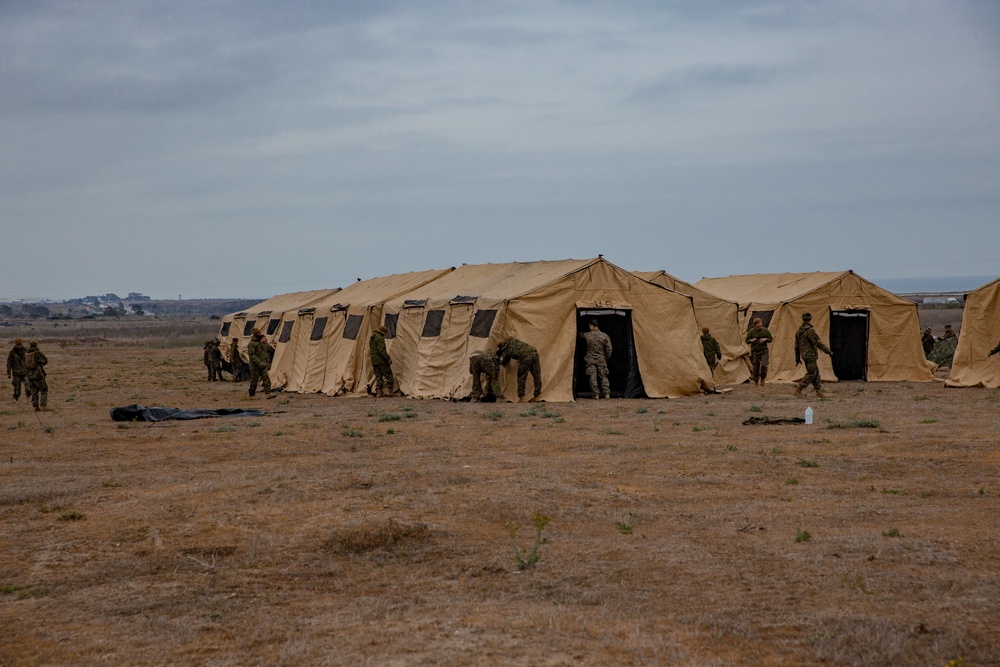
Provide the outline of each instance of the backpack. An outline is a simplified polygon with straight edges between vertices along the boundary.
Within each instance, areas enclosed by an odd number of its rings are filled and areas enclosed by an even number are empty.
[[[34,351],[30,351],[25,354],[24,361],[24,365],[25,369],[30,370],[37,368],[36,355]]]

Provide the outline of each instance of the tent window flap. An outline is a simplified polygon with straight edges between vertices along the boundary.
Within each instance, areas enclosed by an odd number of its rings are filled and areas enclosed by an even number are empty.
[[[385,337],[387,339],[392,339],[396,337],[398,318],[398,313],[394,313],[385,315],[384,322],[384,326],[386,326],[387,330]]]
[[[327,323],[328,318],[318,318],[314,321],[312,331],[310,337],[311,341],[321,340]]]
[[[362,315],[353,314],[348,316],[344,328],[342,336],[345,339],[352,340],[356,340],[360,331],[364,318]]]
[[[440,335],[445,314],[445,310],[431,310],[427,312],[422,332],[420,337],[436,337]]]
[[[283,323],[282,329],[278,341],[280,343],[285,343],[289,341],[291,336],[291,332],[294,325],[294,320],[290,320]]]
[[[483,338],[488,338],[495,320],[497,311],[495,310],[479,310],[475,315],[471,326],[469,335],[472,337]]]

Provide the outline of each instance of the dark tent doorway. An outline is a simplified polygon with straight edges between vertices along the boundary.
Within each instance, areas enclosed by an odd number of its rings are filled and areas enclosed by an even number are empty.
[[[610,392],[613,398],[635,398],[646,397],[639,370],[635,348],[632,323],[631,310],[611,309],[578,309],[577,314],[577,334],[588,331],[590,320],[596,320],[600,329],[610,337],[612,345],[612,355],[608,363]],[[584,361],[586,350],[585,342],[578,334],[574,360],[574,375],[573,390],[574,398],[593,398]]]
[[[833,353],[832,362],[834,373],[839,381],[867,380],[867,359],[869,324],[869,311],[864,310],[831,311],[830,338],[830,348]]]

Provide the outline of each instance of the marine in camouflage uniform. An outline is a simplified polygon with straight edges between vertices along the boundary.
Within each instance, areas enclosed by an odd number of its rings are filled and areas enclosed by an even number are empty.
[[[258,383],[261,382],[264,394],[269,394],[271,390],[271,384],[268,371],[267,349],[269,345],[263,340],[263,335],[257,328],[252,331],[252,337],[248,347],[249,367],[249,376],[250,380],[249,393],[251,397],[255,395]]]
[[[241,371],[243,366],[243,362],[239,351],[238,338],[234,337],[229,348],[229,359],[231,367],[232,378],[232,382],[238,382]]]
[[[934,347],[935,341],[930,328],[926,328],[923,333],[921,339],[922,346],[926,357],[929,357]]]
[[[805,313],[801,316],[803,321],[795,336],[795,355],[796,365],[804,362],[806,367],[806,374],[795,390],[795,396],[802,396],[802,391],[811,384],[815,387],[816,395],[820,398],[824,397],[821,387],[821,380],[817,362],[819,349],[829,355],[831,354],[830,349],[820,341],[819,337],[811,323],[811,313]]]
[[[592,319],[589,323],[589,330],[580,334],[586,344],[586,352],[584,357],[585,369],[590,384],[591,394],[594,399],[611,399],[607,362],[610,358],[612,353],[612,346],[610,338],[607,334],[599,330],[597,321]]]
[[[957,336],[953,330],[951,324],[945,325],[945,330],[941,340],[952,338],[956,338]]]
[[[205,365],[208,372],[208,376],[207,381],[213,381],[213,376],[210,358],[210,351],[212,347],[213,341],[209,340],[204,344],[203,351],[203,360]]]
[[[370,336],[369,343],[370,360],[372,364],[375,376],[374,395],[378,397],[392,397],[394,380],[391,364],[391,360],[387,351],[385,341],[385,336],[388,331],[387,327],[381,326]]]
[[[208,352],[209,360],[209,381],[222,381],[222,358],[219,340],[213,340]]]
[[[721,349],[717,340],[710,333],[710,329],[706,327],[702,329],[702,333],[700,338],[703,348],[704,357],[708,365],[713,372],[722,356]]]
[[[748,331],[745,342],[750,345],[751,382],[764,386],[769,364],[769,350],[768,345],[774,340],[771,332],[763,326],[761,318],[754,318],[753,327]]]
[[[537,350],[531,346],[517,339],[509,338],[502,341],[498,346],[497,355],[500,365],[506,366],[512,358],[517,361],[517,388],[519,400],[525,396],[527,376],[531,372],[534,388],[533,401],[538,400],[542,387],[540,361]]]
[[[499,397],[502,393],[499,382],[499,370],[495,358],[489,353],[484,350],[474,351],[470,356],[470,373],[472,377],[472,384],[471,397],[473,401],[480,401],[484,394],[482,380],[482,376],[486,376],[487,391],[485,396]]]
[[[25,366],[31,400],[36,412],[47,408],[47,396],[48,390],[45,367],[47,363],[47,358],[41,351],[36,340],[30,340],[28,349],[25,354]]]
[[[30,396],[30,390],[26,376],[26,370],[24,366],[25,350],[22,339],[18,337],[8,355],[6,369],[8,378],[12,379],[14,401],[18,401],[21,394],[21,389],[23,384],[26,395]]]

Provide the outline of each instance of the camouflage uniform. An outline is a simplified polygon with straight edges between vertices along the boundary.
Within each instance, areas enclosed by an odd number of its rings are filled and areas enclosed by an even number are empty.
[[[249,396],[254,396],[256,392],[258,381],[262,382],[262,387],[265,394],[269,394],[271,390],[271,384],[268,371],[267,347],[270,347],[263,339],[262,334],[256,333],[252,338],[248,348],[250,385],[249,390]]]
[[[219,341],[213,341],[208,351],[209,361],[209,381],[222,380],[222,357]]]
[[[722,356],[720,347],[716,339],[710,333],[706,332],[701,335],[701,341],[703,348],[704,357],[708,365],[713,372]]]
[[[941,338],[941,340],[952,338],[956,338],[957,336],[953,330],[952,331],[951,325],[946,325],[944,334]]]
[[[32,403],[36,411],[47,406],[47,389],[45,366],[48,358],[38,349],[37,341],[31,341],[25,356],[25,364],[27,381]]]
[[[499,370],[494,356],[483,350],[472,352],[470,359],[470,372],[472,376],[472,385],[471,396],[474,401],[479,401],[484,393],[482,387],[482,375],[487,376],[488,388],[487,395],[500,396],[502,392],[499,382]]]
[[[232,382],[237,382],[242,369],[243,364],[239,349],[238,340],[234,339],[231,344],[229,350],[229,357],[231,368],[232,378]]]
[[[208,372],[208,376],[207,381],[213,381],[213,375],[211,365],[210,355],[210,351],[212,347],[213,342],[210,340],[205,343],[203,349],[203,360],[205,365]]]
[[[796,333],[795,338],[795,348],[796,366],[800,361],[805,363],[806,373],[798,385],[796,393],[800,395],[802,390],[812,384],[818,395],[821,395],[821,380],[817,362],[819,349],[827,354],[831,354],[830,349],[820,341],[819,337],[814,328],[809,321],[804,321]]]
[[[6,368],[7,370],[7,377],[12,379],[13,391],[13,397],[15,401],[19,400],[21,393],[21,388],[23,383],[26,395],[30,396],[30,390],[26,375],[26,370],[24,366],[24,359],[26,351],[22,343],[21,339],[16,339],[15,343],[8,355]]]
[[[381,327],[371,335],[369,342],[370,358],[375,375],[374,396],[391,396],[393,392],[394,379],[391,365],[391,361],[386,348],[384,333]]]
[[[931,333],[930,329],[925,329],[922,335],[921,340],[925,356],[929,356],[933,350],[935,341],[934,337]]]
[[[517,361],[517,389],[519,398],[523,398],[526,391],[526,383],[528,372],[532,375],[534,390],[533,398],[537,399],[541,392],[542,386],[539,355],[535,348],[517,339],[509,338],[501,342],[498,347],[497,354],[501,365],[506,366],[512,358]]]
[[[755,326],[748,331],[745,341],[750,345],[751,376],[750,381],[763,385],[766,378],[769,364],[769,352],[768,345],[774,340],[770,331],[762,326]]]
[[[580,334],[586,344],[586,351],[584,359],[591,392],[593,398],[611,399],[607,362],[612,354],[612,346],[610,336],[596,328]]]

